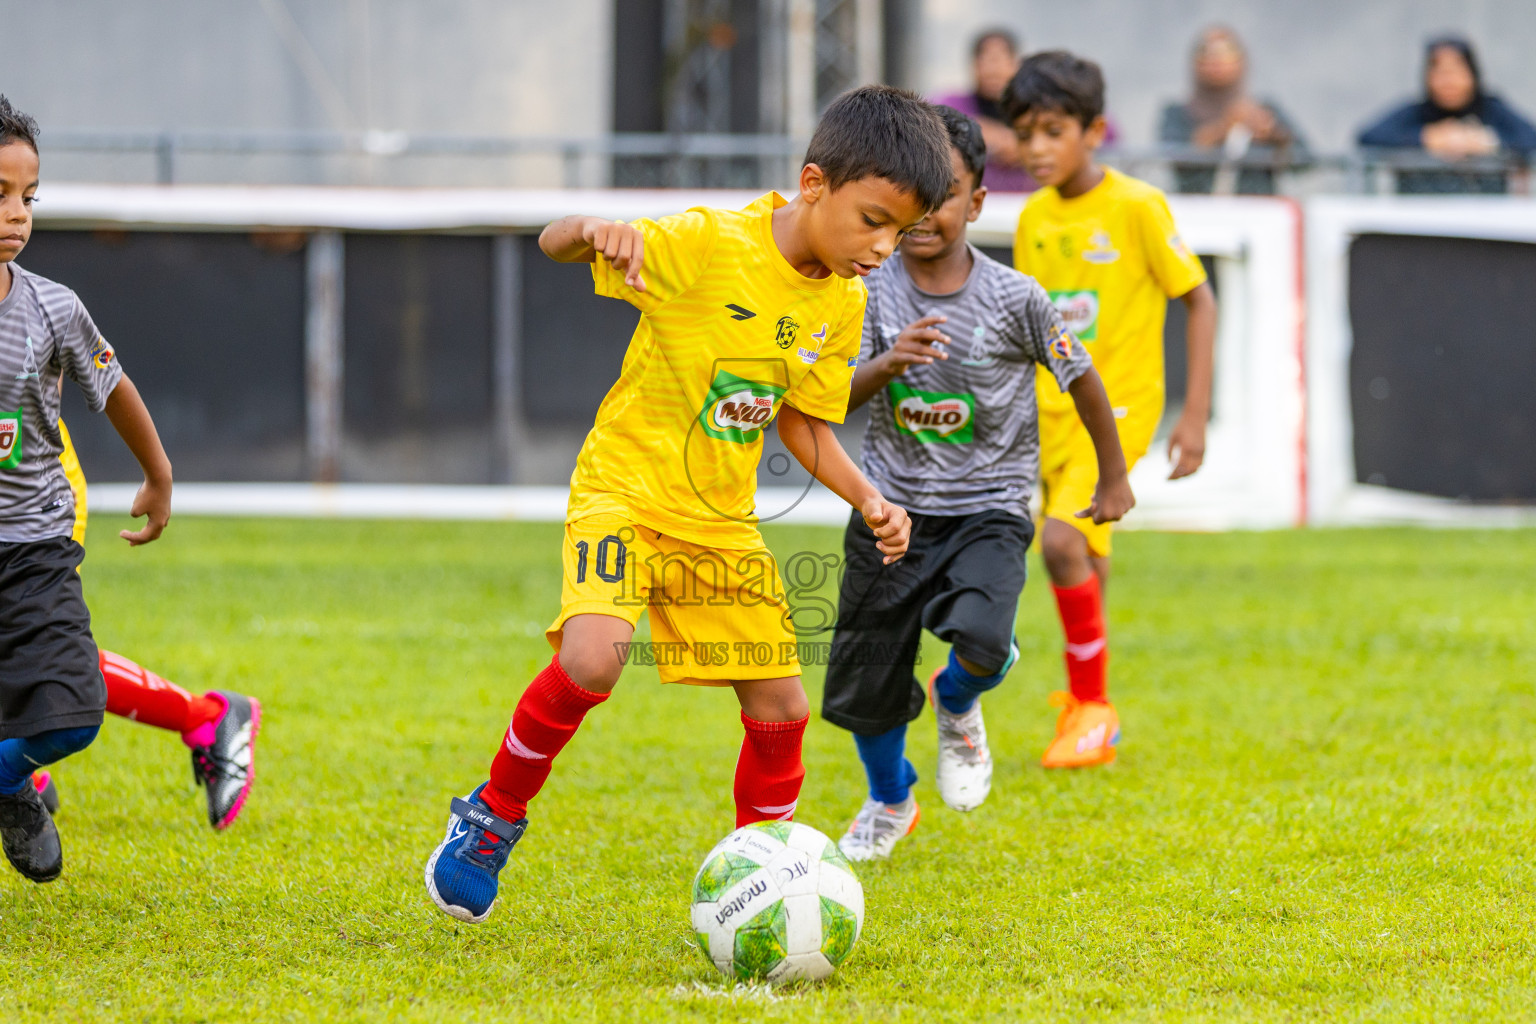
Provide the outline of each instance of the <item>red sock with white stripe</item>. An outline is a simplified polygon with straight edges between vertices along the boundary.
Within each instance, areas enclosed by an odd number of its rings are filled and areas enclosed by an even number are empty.
[[[501,746],[492,763],[489,782],[481,792],[481,798],[494,813],[510,822],[525,817],[528,802],[537,794],[548,777],[554,759],[575,733],[589,710],[608,699],[609,695],[589,691],[574,683],[560,665],[558,655],[538,674],[520,698]]]
[[[99,663],[107,688],[107,711],[112,714],[179,733],[189,745],[202,746],[212,742],[212,727],[223,714],[227,706],[223,699],[213,694],[196,696],[128,659],[102,649],[99,653]]]
[[[745,733],[735,776],[734,793],[737,810],[736,827],[764,820],[792,820],[805,773],[802,759],[802,743],[809,716],[793,722],[758,722],[742,712],[741,716]]]
[[[1066,638],[1065,661],[1072,695],[1080,701],[1107,702],[1107,636],[1100,585],[1097,574],[1090,574],[1085,582],[1069,588],[1053,587]]]

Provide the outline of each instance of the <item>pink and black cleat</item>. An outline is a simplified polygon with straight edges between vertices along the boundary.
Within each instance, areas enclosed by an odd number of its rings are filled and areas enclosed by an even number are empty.
[[[214,829],[226,829],[241,813],[254,780],[254,743],[261,723],[261,709],[259,700],[229,691],[211,691],[209,695],[222,699],[226,709],[219,719],[183,736],[184,741],[191,747],[192,767],[196,783],[206,788],[209,821]]]
[[[51,816],[57,816],[60,804],[58,789],[50,773],[46,770],[40,770],[33,773],[32,780],[34,787],[41,797],[45,808]]]

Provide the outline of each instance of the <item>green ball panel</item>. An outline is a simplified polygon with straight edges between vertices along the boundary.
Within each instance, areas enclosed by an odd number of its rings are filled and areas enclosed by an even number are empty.
[[[833,966],[840,965],[851,952],[857,938],[858,922],[852,910],[835,901],[821,896],[822,936],[821,950]]]
[[[725,891],[758,869],[761,865],[744,857],[726,852],[710,858],[701,868],[694,884],[693,899],[695,903],[717,901]]]
[[[794,827],[792,822],[774,820],[776,821],[763,821],[754,823],[746,827],[767,833],[782,843],[787,843]]]
[[[787,954],[787,917],[782,901],[778,901],[765,908],[750,920],[739,927],[735,933],[734,962],[738,978],[746,980],[763,978],[777,966]]]

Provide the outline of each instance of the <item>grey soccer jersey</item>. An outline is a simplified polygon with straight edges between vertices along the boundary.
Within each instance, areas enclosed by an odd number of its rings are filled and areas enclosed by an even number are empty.
[[[899,252],[866,279],[869,292],[860,360],[868,360],[891,348],[904,327],[923,316],[942,315],[949,319],[938,327],[951,339],[947,360],[912,366],[869,400],[870,424],[861,449],[865,472],[888,499],[912,511],[938,515],[965,515],[996,508],[1024,516],[1039,473],[1038,411],[1035,395],[1036,363],[1047,366],[1063,391],[1093,364],[1082,344],[1068,332],[1047,293],[1034,280],[986,256],[973,246],[974,266],[965,286],[952,294],[934,295],[919,290],[910,278]]]
[[[26,542],[71,535],[75,517],[73,493],[59,458],[64,448],[59,426],[63,376],[78,383],[91,410],[101,412],[123,373],[112,348],[101,336],[77,296],[67,288],[10,263],[11,290],[0,304],[0,543]]]

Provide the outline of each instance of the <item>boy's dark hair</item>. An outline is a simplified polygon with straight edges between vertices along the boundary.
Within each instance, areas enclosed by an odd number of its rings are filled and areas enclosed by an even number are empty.
[[[913,93],[883,85],[869,85],[846,92],[833,101],[821,117],[806,154],[805,162],[818,164],[832,189],[862,178],[879,176],[914,196],[930,211],[944,203],[953,177],[949,154],[949,136],[935,108]]]
[[[15,109],[4,95],[0,93],[0,146],[16,142],[23,142],[37,152],[37,137],[40,133],[37,123],[33,118]]]
[[[979,123],[961,111],[945,105],[936,105],[936,109],[944,122],[952,148],[960,154],[963,164],[972,176],[972,190],[981,186],[987,155],[986,145]]]
[[[1000,27],[993,27],[983,31],[974,37],[971,50],[973,60],[980,56],[987,43],[996,40],[1001,42],[1008,47],[1011,54],[1018,55],[1021,51],[1021,42],[1018,36],[1008,28]]]
[[[1010,124],[1031,111],[1050,111],[1073,117],[1086,127],[1103,114],[1105,85],[1099,64],[1060,50],[1039,52],[1025,59],[1001,98],[1004,112]]]

